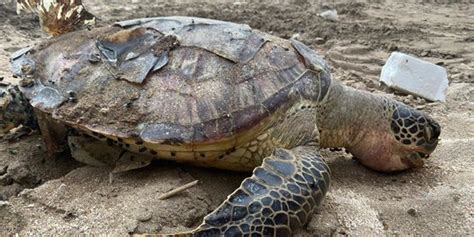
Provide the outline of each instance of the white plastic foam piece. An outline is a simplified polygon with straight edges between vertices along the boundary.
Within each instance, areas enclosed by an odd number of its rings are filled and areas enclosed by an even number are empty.
[[[392,53],[383,67],[381,72],[380,81],[392,88],[416,95],[432,101],[438,101],[445,102],[448,85],[447,73],[445,68],[399,52],[392,52]]]
[[[328,10],[326,11],[325,11],[319,14],[322,18],[332,21],[337,21],[339,19],[338,16],[337,10]]]

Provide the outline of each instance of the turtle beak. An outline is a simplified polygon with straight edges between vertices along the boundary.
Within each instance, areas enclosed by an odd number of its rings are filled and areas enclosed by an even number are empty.
[[[429,144],[423,147],[423,151],[414,151],[409,153],[406,158],[402,159],[402,161],[412,168],[418,168],[423,166],[424,165],[424,161],[428,159],[433,151],[436,147],[438,140],[432,144]]]
[[[406,164],[408,168],[419,168],[423,166],[424,164],[424,160],[425,154],[420,152],[410,152],[406,157],[401,159],[402,162]]]
[[[426,142],[423,147],[426,151],[428,153],[430,153],[434,151],[434,150],[437,146],[440,139],[439,138],[441,131],[440,125],[437,122],[433,121],[429,121],[429,123],[425,126],[424,131],[424,138]]]

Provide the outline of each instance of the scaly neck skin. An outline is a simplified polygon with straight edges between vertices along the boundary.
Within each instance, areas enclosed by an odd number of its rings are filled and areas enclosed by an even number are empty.
[[[387,100],[382,99],[382,97],[363,91],[358,90],[342,85],[339,81],[333,80],[326,99],[322,102],[317,124],[320,131],[320,142],[321,146],[326,148],[343,147],[350,151],[351,149],[356,147],[359,143],[369,136],[377,136],[378,132],[388,131],[389,121],[390,117],[389,112],[390,109],[384,109],[384,106],[388,106]]]

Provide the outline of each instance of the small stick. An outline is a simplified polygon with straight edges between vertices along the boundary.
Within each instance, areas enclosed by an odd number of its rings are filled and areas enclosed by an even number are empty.
[[[184,191],[197,185],[199,181],[200,180],[196,180],[192,182],[191,182],[176,188],[159,196],[158,198],[159,200],[163,200],[173,196]]]

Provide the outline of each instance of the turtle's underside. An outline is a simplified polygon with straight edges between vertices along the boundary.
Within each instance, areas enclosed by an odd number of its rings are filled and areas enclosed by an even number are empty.
[[[317,53],[298,41],[281,39],[252,29],[245,25],[192,17],[159,17],[118,22],[113,26],[74,32],[51,39],[32,48],[18,52],[12,58],[13,73],[22,78],[20,92],[10,89],[5,96],[8,105],[1,111],[3,120],[16,124],[27,119],[11,121],[13,117],[26,117],[18,108],[34,108],[42,134],[50,152],[61,148],[71,130],[78,131],[96,139],[130,152],[205,166],[236,170],[253,170],[253,174],[193,231],[187,234],[211,236],[217,235],[236,236],[254,234],[268,236],[290,236],[293,229],[305,224],[321,201],[329,185],[329,168],[317,151],[322,147],[344,147],[366,166],[381,171],[394,171],[421,166],[425,157],[436,147],[440,130],[439,125],[428,116],[396,101],[346,87],[330,78],[329,69]]]

